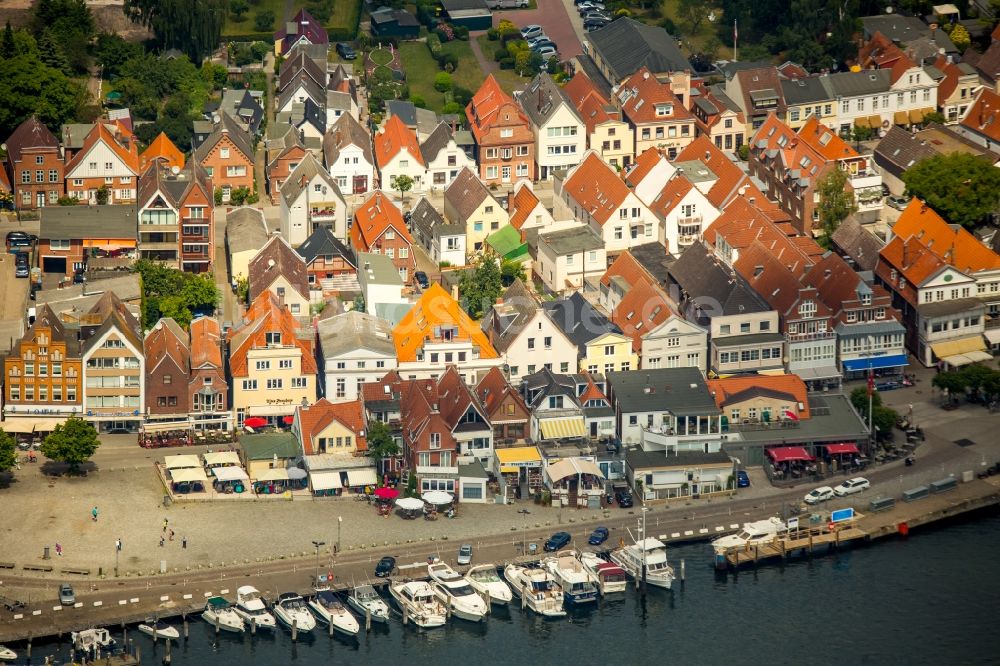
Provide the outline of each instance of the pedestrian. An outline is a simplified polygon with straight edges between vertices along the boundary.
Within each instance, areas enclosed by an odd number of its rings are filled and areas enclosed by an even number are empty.
[[[171,530],[169,530],[169,540],[172,541],[173,541],[174,536],[174,532],[171,528]]]
[[[63,551],[61,544],[57,543],[55,545],[55,549],[57,556],[62,556],[63,554],[62,549]]]
[[[98,507],[94,506],[91,512],[92,518],[92,519],[95,523],[98,519]]]
[[[187,540],[185,535],[183,538],[182,536],[182,549],[186,549],[187,545]]]
[[[165,537],[161,535],[160,539],[159,540],[159,546],[162,547],[164,546],[165,541]]]
[[[164,517],[162,530],[165,534],[168,528],[168,519]]]
[[[122,551],[123,547],[122,539],[118,538],[116,540],[116,550],[118,551]]]

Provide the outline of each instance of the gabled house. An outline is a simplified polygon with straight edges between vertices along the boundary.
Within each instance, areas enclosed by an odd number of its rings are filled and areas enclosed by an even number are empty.
[[[533,442],[550,442],[557,443],[562,441],[581,440],[587,436],[587,428],[581,398],[587,387],[586,375],[570,374],[558,374],[544,368],[523,378],[521,382],[521,390],[526,404],[531,412],[530,429],[530,437]]]
[[[642,279],[628,291],[612,313],[611,320],[632,342],[633,351],[639,355],[639,362],[642,369],[654,368],[693,367],[705,372],[707,354],[707,336],[704,330],[686,321],[676,313],[675,307],[664,292],[650,280]]]
[[[729,157],[705,136],[699,136],[678,154],[673,166],[677,168],[683,168],[687,162],[687,172],[699,191],[705,194],[711,204],[718,210],[722,210],[738,196],[755,197],[759,200],[765,199],[765,195],[759,191],[749,176]]]
[[[196,427],[228,429],[232,418],[228,401],[228,389],[223,352],[223,338],[218,320],[212,317],[198,317],[190,323],[190,374],[188,380],[188,397],[190,405],[190,412]]]
[[[725,82],[725,94],[739,106],[745,116],[749,134],[755,133],[772,112],[781,122],[787,118],[787,111],[781,79],[774,66],[735,71]]]
[[[790,218],[772,202],[762,197],[739,197],[733,200],[703,234],[703,241],[712,248],[715,256],[732,267],[745,250],[755,243],[760,243],[799,278],[823,256],[824,251],[811,237],[797,234],[791,226]]]
[[[119,123],[109,125],[98,121],[87,134],[82,146],[66,161],[65,172],[66,192],[68,196],[73,197],[92,205],[97,204],[97,191],[102,188],[108,189],[108,203],[118,204],[135,202],[139,167],[139,159],[136,139],[132,133]]]
[[[560,294],[583,289],[587,281],[594,281],[603,273],[608,262],[608,257],[603,240],[590,226],[569,226],[564,228],[538,233],[535,239],[535,260],[532,265],[532,272],[539,277],[550,293]]]
[[[466,228],[464,224],[448,223],[424,196],[411,211],[410,223],[415,241],[422,246],[435,264],[447,263],[454,266],[466,265],[467,250],[466,243]]]
[[[274,35],[274,53],[277,57],[289,53],[295,46],[304,44],[321,45],[329,45],[329,37],[325,28],[304,8],[299,10],[291,20],[285,23]]]
[[[342,192],[357,195],[363,195],[375,188],[377,183],[375,159],[373,154],[371,137],[366,129],[351,114],[343,114],[329,129],[323,140],[324,164]]]
[[[51,132],[35,115],[23,121],[6,140],[6,164],[0,167],[9,178],[8,186],[13,188],[14,202],[18,209],[31,210],[48,205],[56,205],[59,197],[66,191],[64,176],[65,165],[58,139]]]
[[[405,126],[398,116],[390,116],[373,136],[374,152],[380,180],[384,188],[393,189],[392,183],[393,177],[406,176],[413,180],[412,191],[421,192],[426,189],[425,177],[426,173],[426,164],[421,152],[415,133]]]
[[[1000,152],[1000,94],[984,87],[979,92],[975,100],[958,126],[958,131],[967,137],[980,143],[993,152]],[[1000,44],[999,40],[996,44]]]
[[[539,74],[523,88],[515,93],[515,98],[531,124],[531,128],[535,136],[535,149],[537,178],[541,180],[550,179],[554,170],[567,168],[578,164],[586,149],[587,140],[586,127],[572,102],[561,87],[555,83],[548,73]]]
[[[165,133],[161,132],[147,147],[139,156],[139,169],[143,174],[152,162],[159,162],[168,169],[175,167],[179,169],[183,168],[185,163],[185,156],[173,143]]]
[[[691,112],[694,116],[699,136],[707,136],[720,150],[737,151],[747,140],[747,124],[742,108],[726,95],[723,85],[717,86],[703,86],[698,88],[700,95],[692,98]]]
[[[431,190],[449,187],[463,169],[477,169],[475,161],[461,148],[456,143],[450,127],[441,121],[428,137],[420,143],[420,152],[426,163],[427,177]]]
[[[702,169],[689,172],[688,163],[681,163],[676,173],[651,201],[645,202],[658,219],[661,236],[658,241],[670,252],[679,253],[702,237],[703,231],[718,217],[719,212],[696,184]]]
[[[642,23],[631,18],[625,18],[612,22],[600,29],[586,34],[584,51],[591,56],[597,68],[609,83],[615,86],[642,67],[654,74],[687,73],[691,68],[690,64],[679,48],[676,40],[663,28]]]
[[[735,377],[710,380],[706,383],[722,413],[724,427],[758,423],[783,425],[793,422],[808,421],[811,417],[807,386],[795,373],[769,376]]]
[[[472,388],[465,383],[464,375],[460,373],[456,366],[452,365],[447,368],[442,376],[437,380],[438,408],[445,423],[449,426],[456,445],[456,453],[459,458],[475,458],[485,466],[493,458],[493,431],[485,411]]]
[[[384,197],[381,191],[375,191],[355,210],[353,224],[350,230],[351,244],[356,252],[383,254],[390,259],[398,271],[400,277],[405,284],[412,279],[416,264],[412,251],[413,240],[399,210],[388,197]]]
[[[576,371],[578,352],[576,344],[555,324],[522,282],[517,279],[505,292],[482,321],[482,328],[495,350],[504,360],[506,376],[516,385],[522,377],[534,372],[536,367],[543,367],[563,374]]]
[[[620,254],[608,267],[601,276],[599,284],[599,303],[603,310],[610,313],[614,311],[622,301],[630,290],[638,286],[641,282],[648,281],[656,284],[657,280],[636,258],[630,250]]]
[[[667,159],[663,152],[655,148],[650,148],[636,155],[635,161],[631,165],[622,175],[624,181],[636,194],[644,202],[652,201],[659,193],[676,172],[677,167]]]
[[[526,180],[519,180],[507,196],[507,210],[509,217],[509,224],[524,235],[529,229],[555,229],[557,224],[553,218],[551,212],[543,205],[535,194],[531,182]],[[564,224],[576,224],[575,220]]]
[[[297,49],[280,64],[277,80],[277,98],[275,107],[276,113],[286,113],[291,111],[294,104],[303,104],[307,98],[320,107],[325,107],[326,96],[325,92],[328,81],[327,68],[324,61],[318,62],[312,58],[306,50]]]
[[[260,132],[265,113],[261,101],[263,97],[263,91],[253,91],[243,88],[224,89],[219,108],[227,113],[235,120],[252,136],[257,136]]]
[[[227,214],[226,225],[226,247],[230,276],[234,282],[247,279],[249,274],[249,263],[271,238],[262,209],[248,206],[242,206],[231,211]]]
[[[519,178],[536,179],[535,137],[529,120],[510,96],[504,92],[494,77],[490,73],[465,109],[466,114],[476,145],[476,158],[479,165],[479,176],[487,185],[512,183]]]
[[[310,96],[303,94],[301,100],[293,99],[288,106],[287,110],[279,112],[275,115],[275,126],[286,125],[296,132],[303,142],[320,142],[326,131],[328,122],[325,101],[316,102]]]
[[[326,399],[335,403],[356,400],[361,397],[363,384],[378,381],[389,371],[397,368],[397,363],[391,325],[385,320],[369,314],[353,310],[319,321],[317,337],[319,345],[317,356],[320,363],[320,375],[323,380],[323,393]]]
[[[499,368],[494,367],[488,370],[476,386],[474,392],[483,409],[484,415],[493,428],[493,445],[494,449],[516,446],[524,441],[528,432],[530,413],[521,395],[512,386]]]
[[[222,111],[220,118],[213,131],[194,151],[193,158],[205,168],[212,180],[214,187],[222,190],[222,201],[228,202],[232,189],[244,188],[252,192],[254,188],[254,175],[255,161],[252,143],[248,134],[226,113]]]
[[[84,376],[83,391],[83,403],[84,417],[93,423],[100,433],[121,429],[137,430],[142,420],[145,403],[145,359],[139,323],[126,306],[111,291],[106,293],[80,321],[81,356]]]
[[[347,225],[347,206],[338,186],[318,159],[308,152],[287,178],[280,190],[280,230],[282,235],[291,245],[298,246],[319,227],[328,227],[337,238],[346,239],[348,234]]]
[[[666,76],[663,81],[644,67],[621,82],[616,94],[616,101],[634,133],[635,139],[634,153],[639,154],[650,148],[656,148],[666,153],[671,160],[697,136],[695,119],[688,109],[683,98],[674,93],[674,81]]]
[[[466,248],[469,256],[474,256],[482,250],[486,237],[508,224],[509,219],[507,211],[501,203],[471,169],[464,167],[444,193],[444,215],[453,224],[464,225],[466,232]]]
[[[190,354],[188,334],[171,318],[161,318],[146,335],[143,344],[143,350],[146,358],[145,385],[145,413],[151,421],[161,420],[165,421],[186,419],[190,409],[188,380],[190,372]]]
[[[451,493],[456,492],[458,480],[458,446],[449,423],[445,420],[440,410],[438,381],[425,379],[421,380],[403,380],[399,385],[403,458],[405,467],[416,476],[419,490],[425,492],[432,490],[441,490]]]
[[[255,303],[261,294],[268,291],[275,295],[280,305],[286,308],[295,317],[309,317],[310,293],[305,262],[282,236],[273,236],[248,264],[248,302]]]
[[[630,125],[622,118],[621,109],[611,103],[610,98],[603,95],[599,88],[583,71],[579,71],[561,89],[574,106],[586,129],[586,148],[597,152],[611,167],[627,169],[634,159],[634,134]]]
[[[267,187],[272,202],[277,203],[280,199],[280,189],[290,174],[301,161],[307,153],[315,152],[307,147],[304,139],[295,128],[288,125],[279,126],[270,128],[276,133],[265,141],[265,171]]]
[[[619,328],[597,310],[577,291],[568,297],[546,302],[542,306],[551,320],[570,340],[577,348],[577,354],[580,372],[586,372],[592,375],[614,371],[626,371],[638,368],[638,355],[633,351],[631,339],[622,334]],[[529,365],[529,374],[533,371]]]
[[[292,432],[301,447],[304,463],[309,472],[310,487],[314,495],[340,494],[348,489],[360,492],[366,487],[378,483],[378,478],[372,460],[367,454],[366,421],[362,401],[332,403],[323,399],[313,405],[297,407],[292,426]]]
[[[940,71],[943,76],[938,82],[937,99],[938,108],[944,117],[946,123],[956,123],[965,117],[967,110],[974,100],[976,92],[980,88],[979,78],[974,68],[967,63],[961,62],[953,63],[941,54],[934,63],[934,67]]]
[[[307,280],[311,290],[321,290],[324,294],[345,291],[359,291],[357,276],[357,260],[353,251],[341,240],[334,236],[330,228],[325,226],[320,226],[295,250],[306,264]]]
[[[215,202],[212,181],[205,169],[193,159],[182,168],[171,167],[159,160],[154,160],[140,177],[138,195],[138,225],[139,257],[165,263],[186,272],[195,273],[207,272],[213,269],[215,257],[215,229],[214,216]]]

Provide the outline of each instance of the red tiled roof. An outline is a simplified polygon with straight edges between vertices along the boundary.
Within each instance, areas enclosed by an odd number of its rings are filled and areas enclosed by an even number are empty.
[[[755,242],[743,252],[734,264],[734,268],[767,303],[783,317],[792,315],[794,306],[803,299],[815,294],[815,290],[802,284],[798,276],[790,270],[762,244]],[[811,318],[829,317],[831,313],[829,308],[815,296],[817,311]]]
[[[405,149],[420,165],[425,165],[424,159],[420,151],[419,144],[416,134],[405,125],[398,115],[391,115],[373,137],[376,160],[379,168],[385,167],[399,153]]]
[[[716,246],[721,236],[732,249],[737,251],[740,255],[753,244],[759,244],[771,255],[798,278],[821,257],[824,251],[816,242],[805,236],[790,236],[745,199],[737,197],[705,231],[703,237],[711,246]]]
[[[663,83],[644,66],[622,82],[618,89],[618,98],[620,102],[625,91],[632,90],[632,94],[621,105],[624,113],[632,123],[637,124],[656,122],[661,123],[690,120],[694,118],[681,101],[673,92],[669,82]],[[657,105],[670,105],[670,113],[658,116]]]
[[[247,377],[248,369],[247,355],[252,347],[267,347],[266,332],[280,332],[283,345],[296,345],[301,351],[301,375],[314,375],[317,371],[316,361],[313,354],[311,341],[299,338],[297,334],[298,325],[290,311],[279,304],[278,297],[268,290],[260,294],[251,304],[244,317],[247,323],[229,332],[231,376],[236,377]]]
[[[661,220],[665,218],[684,198],[695,187],[688,178],[679,173],[669,180],[662,190],[656,197],[649,207],[652,212]]]
[[[896,235],[880,252],[880,259],[876,270],[885,280],[883,265],[887,265],[896,270],[907,282],[910,288],[901,290],[908,295],[920,285],[929,277],[935,274],[947,265],[943,260],[930,250],[915,237],[903,238]]]
[[[386,231],[391,229],[402,238],[412,245],[413,242],[399,209],[393,204],[389,197],[382,195],[381,191],[375,191],[354,211],[354,222],[351,228],[351,237],[354,248],[359,251],[367,252]]]
[[[894,235],[904,238],[913,237],[948,264],[964,272],[974,272],[1000,269],[1000,256],[962,227],[954,228],[949,224],[929,206],[914,197],[908,206],[900,215],[892,229]]]
[[[193,369],[205,365],[222,369],[223,363],[220,343],[221,333],[218,321],[211,317],[199,317],[191,322],[190,328],[191,344],[191,364]]]
[[[139,156],[139,165],[140,171],[145,172],[147,166],[154,160],[162,160],[166,167],[176,167],[181,170],[185,163],[185,158],[183,153],[175,146],[164,132],[161,132]]]
[[[521,395],[512,388],[500,369],[492,366],[480,380],[476,387],[475,392],[488,417],[491,421],[501,406],[505,398],[509,397],[521,406],[521,415],[527,413],[527,408]]]
[[[22,160],[22,152],[26,150],[49,152],[59,152],[59,141],[45,125],[39,121],[37,117],[31,116],[23,121],[5,141],[8,160],[12,163]]]
[[[807,144],[818,154],[828,160],[838,160],[856,158],[861,156],[832,130],[819,122],[815,115],[811,115],[805,125],[798,130],[798,138]]]
[[[81,148],[66,165],[66,174],[70,174],[87,156],[93,147],[99,142],[104,143],[125,165],[137,178],[139,174],[139,160],[135,137],[119,123],[113,124],[114,132],[109,126],[102,122],[97,122],[85,139]]]
[[[787,394],[793,397],[794,401],[798,404],[790,406],[800,419],[809,419],[811,415],[808,402],[807,389],[803,380],[798,376],[791,373],[781,375],[759,375],[737,376],[720,379],[710,379],[706,381],[706,385],[714,397],[717,406],[721,409],[728,404],[731,398],[752,389],[764,389]],[[784,415],[771,415],[775,419],[784,418]],[[798,409],[799,404],[803,405],[802,410]]]
[[[993,141],[1000,142],[1000,95],[984,87],[980,91],[975,101],[961,121],[961,125],[974,132],[989,138]]]
[[[634,257],[630,252],[626,250],[618,255],[602,276],[599,282],[606,287],[609,286],[612,278],[618,276],[622,277],[631,287],[642,281],[656,281],[653,277]]]
[[[612,168],[595,153],[591,151],[571,173],[563,185],[565,194],[577,203],[579,207],[590,214],[602,226],[609,218],[624,202],[631,191]]]
[[[750,182],[746,174],[721,151],[708,136],[702,135],[697,138],[680,151],[674,162],[679,162],[696,160],[701,162],[711,170],[716,176],[717,180],[706,195],[709,200],[715,207],[720,209],[734,197],[742,185]]]
[[[496,123],[504,125],[519,125],[530,126],[528,120],[519,107],[508,94],[504,92],[491,72],[486,78],[466,108],[466,116],[477,143],[479,143],[484,134]],[[505,119],[500,117],[500,111],[506,107],[507,114],[514,114],[513,118]]]
[[[587,128],[588,134],[593,133],[596,126],[609,120],[620,120],[620,113],[617,108],[610,104],[609,100],[603,97],[590,79],[583,72],[579,72],[562,88],[576,109]]]
[[[529,184],[523,183],[518,186],[516,192],[513,197],[509,213],[510,213],[509,222],[511,226],[520,231],[530,213],[537,207],[539,200]]]
[[[317,452],[313,450],[313,437],[319,434],[335,420],[354,433],[357,451],[367,451],[367,441],[364,435],[366,426],[363,407],[361,401],[353,401],[337,403],[332,403],[324,398],[309,407],[297,407],[296,411],[301,435],[301,444],[305,455],[311,455]]]
[[[639,185],[660,161],[665,159],[661,152],[656,148],[651,147],[642,152],[635,160],[624,176],[624,180],[630,187],[634,188]]]
[[[641,349],[642,337],[668,319],[671,315],[675,314],[665,293],[648,280],[641,280],[636,284],[632,284],[611,316],[611,321],[619,327],[624,335],[631,339],[633,351],[638,353]]]

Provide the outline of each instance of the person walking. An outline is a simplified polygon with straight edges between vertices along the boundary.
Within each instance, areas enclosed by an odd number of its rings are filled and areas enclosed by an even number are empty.
[[[55,545],[55,549],[57,556],[62,556],[63,554],[63,550],[61,544],[57,543]]]
[[[159,546],[162,547],[164,546],[165,542],[165,537],[161,535],[160,539],[159,540]]]
[[[168,519],[164,517],[163,523],[162,530],[165,534],[168,528]]]
[[[169,530],[169,540],[172,541],[173,541],[174,535],[175,534],[173,530]]]
[[[91,512],[93,522],[94,521],[95,523],[98,519],[98,517],[99,511],[97,506],[94,506]]]
[[[182,536],[182,549],[186,549],[187,545],[187,540],[185,535],[183,538]]]
[[[122,551],[123,547],[122,539],[118,538],[116,540],[116,550],[118,551]]]

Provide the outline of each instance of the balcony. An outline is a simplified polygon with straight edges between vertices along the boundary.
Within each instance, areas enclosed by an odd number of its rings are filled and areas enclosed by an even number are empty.
[[[331,221],[335,216],[337,211],[335,207],[330,207],[326,208],[315,208],[310,211],[310,219],[313,221]]]
[[[458,466],[437,466],[431,465],[427,466],[417,465],[416,470],[417,475],[449,475],[458,476]]]
[[[203,232],[197,233],[184,233],[181,238],[181,242],[198,243],[209,243],[211,239],[210,238],[207,231]]]
[[[209,255],[207,247],[202,250],[193,251],[183,250],[180,257],[184,260],[201,260],[205,261],[209,260]]]
[[[690,234],[686,235],[678,235],[678,246],[690,246],[699,241],[700,235],[698,234]]]
[[[799,333],[793,334],[788,332],[785,337],[788,342],[797,342],[832,339],[836,338],[836,333],[833,331],[826,331],[824,332]]]

